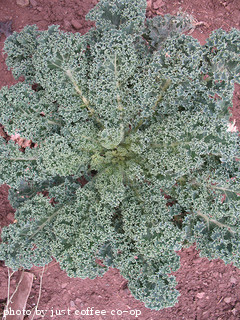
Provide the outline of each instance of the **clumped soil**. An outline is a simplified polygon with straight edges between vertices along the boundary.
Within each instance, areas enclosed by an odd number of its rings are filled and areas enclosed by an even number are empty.
[[[126,280],[122,277],[117,269],[110,269],[102,278],[98,277],[94,280],[73,278],[69,278],[64,271],[60,270],[59,264],[54,260],[44,269],[42,286],[40,286],[40,277],[42,273],[42,268],[34,267],[27,271],[34,274],[33,286],[28,299],[26,309],[31,311],[36,306],[41,288],[41,294],[37,310],[48,310],[44,317],[35,315],[33,319],[75,319],[112,320],[119,319],[128,320],[136,318],[136,310],[141,313],[137,318],[144,320],[203,320],[207,319],[216,320],[233,320],[240,319],[240,270],[232,265],[225,265],[221,259],[209,260],[200,256],[194,245],[187,249],[183,249],[178,252],[181,260],[181,268],[174,273],[178,282],[177,288],[180,292],[179,302],[173,307],[158,311],[153,311],[144,307],[144,304],[133,298],[128,288]],[[6,0],[0,2],[0,87],[16,83],[10,72],[5,65],[5,57],[3,50],[4,41],[11,31],[19,31],[26,25],[36,24],[40,29],[45,30],[49,25],[58,24],[62,30],[73,32],[85,33],[94,24],[84,19],[85,15],[97,2],[96,0]],[[195,22],[195,28],[191,31],[191,35],[197,38],[202,45],[212,30],[219,28],[229,30],[233,27],[240,29],[240,0],[149,0],[148,5],[147,16],[162,15],[168,13],[175,14],[180,11],[193,15]],[[14,222],[14,210],[7,201],[9,187],[3,184],[0,188],[0,233],[2,227]],[[8,271],[2,260],[0,266],[0,313],[2,312],[7,300]],[[234,105],[231,119],[235,119],[238,129],[240,128],[240,86],[236,85],[233,101]],[[105,310],[106,314],[74,316],[76,310],[85,310],[89,307],[95,310]],[[11,277],[10,293],[13,292],[19,280],[21,271],[20,270]],[[69,309],[70,315],[56,315],[54,311],[65,310]],[[31,319],[33,316],[25,316],[24,319]],[[0,125],[0,135],[4,134]],[[112,309],[115,314],[111,315]]]

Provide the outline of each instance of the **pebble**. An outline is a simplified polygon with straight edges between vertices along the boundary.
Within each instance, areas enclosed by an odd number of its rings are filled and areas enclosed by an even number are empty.
[[[14,213],[11,213],[11,212],[7,214],[7,219],[11,221],[12,223],[14,220]]]
[[[79,10],[75,13],[80,17],[82,17],[84,15],[82,10]]]
[[[68,283],[63,283],[61,286],[62,290],[63,289],[67,287]]]
[[[76,306],[74,302],[74,301],[71,300],[70,303],[70,307],[72,308],[76,308]]]
[[[30,4],[34,7],[38,6],[37,5],[37,1],[35,0],[30,0]]]
[[[236,284],[237,282],[236,277],[235,279],[232,275],[231,277],[230,280],[231,283]]]
[[[76,305],[75,305],[74,301],[70,301],[70,310],[73,311],[77,309]]]
[[[65,29],[67,29],[71,27],[71,23],[67,20],[65,19],[63,23]]]
[[[236,315],[236,311],[237,312],[235,308],[234,309],[233,308],[231,312],[235,315]]]
[[[197,293],[196,297],[197,295],[197,298],[202,299],[204,297],[205,293],[206,292],[199,292],[201,293]]]
[[[153,8],[156,10],[162,7],[164,4],[162,0],[159,0],[153,3]]]
[[[159,6],[157,2],[155,2],[153,3],[153,7],[156,11],[159,7]]]
[[[16,4],[21,7],[27,7],[29,4],[29,0],[16,0]]]
[[[73,27],[77,30],[82,28],[82,24],[76,19],[72,19],[71,23]]]
[[[230,303],[231,301],[231,297],[226,297],[224,300],[225,303]]]

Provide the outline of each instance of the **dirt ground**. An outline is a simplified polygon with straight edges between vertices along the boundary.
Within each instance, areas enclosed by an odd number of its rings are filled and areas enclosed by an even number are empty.
[[[205,258],[201,258],[193,245],[189,248],[179,251],[181,266],[179,270],[174,273],[178,282],[177,288],[180,292],[179,302],[173,307],[158,311],[152,311],[144,307],[144,304],[133,298],[127,286],[127,282],[119,273],[118,269],[111,269],[102,277],[94,280],[73,278],[69,278],[64,271],[60,270],[58,263],[54,260],[44,269],[41,287],[40,284],[41,268],[34,267],[26,271],[34,274],[33,286],[26,305],[26,310],[33,310],[39,300],[38,310],[47,310],[44,317],[36,314],[33,319],[64,319],[123,320],[137,319],[146,320],[228,320],[240,319],[240,270],[231,265],[226,265],[220,260],[209,260]],[[53,24],[60,24],[61,30],[84,33],[93,25],[85,21],[84,16],[98,1],[94,0],[0,0],[0,87],[7,85],[10,86],[16,82],[5,66],[5,57],[2,50],[8,31],[1,22],[11,21],[12,31],[19,31],[26,25],[36,24],[42,30]],[[240,29],[240,0],[149,0],[148,5],[147,16],[160,15],[168,13],[175,14],[180,10],[191,14],[195,19],[195,30],[190,34],[204,44],[204,40],[212,30],[219,28],[229,30],[233,27]],[[0,187],[0,233],[2,227],[14,221],[14,210],[10,205],[7,199],[8,193],[8,186],[4,185]],[[0,314],[7,300],[8,271],[3,262],[0,262]],[[236,120],[237,127],[240,128],[240,86],[236,86],[233,102],[232,119]],[[12,277],[10,290],[12,293],[18,282],[21,271],[17,271]],[[97,315],[85,315],[87,308],[102,311]],[[81,316],[75,315],[76,310],[83,311]],[[32,319],[31,315],[23,319]],[[70,314],[64,315],[60,310]]]

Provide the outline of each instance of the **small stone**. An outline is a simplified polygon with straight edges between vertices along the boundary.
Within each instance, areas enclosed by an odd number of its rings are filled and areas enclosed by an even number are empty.
[[[230,303],[231,301],[231,297],[228,297],[224,299],[225,304],[226,303]]]
[[[201,293],[197,293],[197,298],[202,299],[204,297],[205,293],[206,292],[199,292]]]
[[[231,312],[235,315],[236,315],[236,311],[237,312],[235,308],[234,309],[233,308]]]
[[[80,22],[76,19],[72,19],[71,23],[73,27],[77,30],[82,28],[82,26]]]
[[[72,309],[76,309],[76,305],[75,305],[74,301],[71,300],[70,303],[70,308]]]
[[[75,307],[76,306],[73,300],[71,300],[70,303],[70,307]]]
[[[7,219],[11,221],[12,223],[14,220],[14,213],[11,213],[11,212],[7,214]]]
[[[67,29],[71,27],[71,23],[67,20],[65,19],[63,22],[64,28]]]
[[[63,289],[67,287],[68,283],[63,283],[61,286],[62,290]]]
[[[65,293],[62,293],[62,297],[63,301],[68,301],[69,299],[69,297],[68,292],[67,294],[65,290],[62,291]]]
[[[236,284],[237,281],[236,278],[235,278],[232,276],[231,275],[230,282],[231,283]]]
[[[154,2],[153,5],[153,9],[157,10],[159,7],[158,3],[156,2]]]
[[[128,281],[123,281],[120,286],[121,289],[123,290],[128,288]]]
[[[201,257],[196,259],[192,262],[195,264],[198,264],[202,262],[202,258]]]
[[[30,4],[34,7],[38,6],[37,5],[37,1],[35,0],[30,0]]]
[[[82,17],[84,14],[82,10],[79,10],[75,13],[80,17]]]
[[[22,7],[27,7],[29,4],[29,0],[16,0],[16,4],[21,7],[24,8]]]
[[[163,6],[164,4],[162,0],[158,0],[153,3],[153,8],[156,10]]]

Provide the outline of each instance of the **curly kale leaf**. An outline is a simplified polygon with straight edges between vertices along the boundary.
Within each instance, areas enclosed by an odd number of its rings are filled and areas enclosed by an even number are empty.
[[[5,87],[0,90],[1,121],[8,134],[18,135],[35,143],[22,151],[13,140],[0,139],[0,181],[11,186],[9,198],[16,211],[16,223],[3,229],[0,250],[0,259],[4,259],[7,265],[15,270],[21,266],[29,269],[33,264],[44,265],[54,256],[70,277],[92,278],[103,275],[109,267],[116,267],[128,281],[130,291],[150,308],[159,309],[174,305],[180,293],[175,289],[176,279],[169,274],[179,268],[179,258],[176,251],[195,242],[203,255],[210,259],[220,258],[239,267],[239,211],[240,201],[239,134],[229,127],[229,109],[232,105],[234,83],[239,81],[239,31],[234,29],[228,33],[220,29],[214,32],[202,47],[197,40],[182,33],[192,21],[185,16],[145,19],[146,1],[102,0],[90,13],[88,17],[96,22],[96,26],[85,35],[67,33],[60,31],[58,26],[51,26],[47,31],[39,31],[35,26],[27,27],[20,32],[8,37],[5,46],[8,56],[7,63],[15,76],[24,76],[26,80],[9,88]]]

